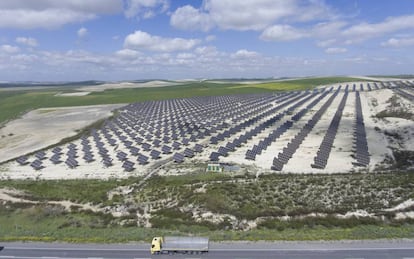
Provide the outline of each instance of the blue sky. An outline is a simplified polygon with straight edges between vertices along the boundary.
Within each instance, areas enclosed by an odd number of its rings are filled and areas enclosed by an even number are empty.
[[[389,1],[385,0],[225,0],[69,0],[14,0],[0,2],[0,81],[52,81],[166,79],[207,78],[260,78],[267,77],[388,74],[414,74],[414,0]]]

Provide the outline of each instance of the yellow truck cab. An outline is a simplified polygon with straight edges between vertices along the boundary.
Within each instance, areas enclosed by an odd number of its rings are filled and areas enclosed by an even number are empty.
[[[151,254],[157,254],[161,252],[162,242],[163,238],[161,237],[154,237],[152,241],[151,248]]]

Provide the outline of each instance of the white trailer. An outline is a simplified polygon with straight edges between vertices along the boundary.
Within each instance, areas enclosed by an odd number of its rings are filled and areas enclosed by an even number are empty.
[[[189,254],[207,253],[209,249],[209,238],[201,237],[188,237],[168,236],[163,237],[154,237],[152,241],[151,248],[151,254],[160,254],[169,253],[167,254],[176,253],[186,253],[184,254],[191,253]]]

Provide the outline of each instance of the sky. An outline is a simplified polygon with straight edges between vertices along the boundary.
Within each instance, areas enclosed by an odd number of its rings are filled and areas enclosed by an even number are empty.
[[[414,0],[408,0],[189,0],[0,0],[0,81],[55,81],[114,80],[217,78],[255,78],[346,75],[414,74]]]

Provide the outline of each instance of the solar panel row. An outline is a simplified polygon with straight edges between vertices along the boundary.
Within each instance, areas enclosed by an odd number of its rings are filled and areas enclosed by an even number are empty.
[[[326,111],[338,94],[340,92],[341,86],[337,88],[337,89],[315,114],[312,117],[305,125],[301,130],[288,144],[278,155],[278,156],[274,158],[273,163],[271,167],[272,170],[281,171],[286,163],[287,163],[299,147],[307,135],[308,135],[319,120]],[[310,110],[312,108],[319,102],[320,102],[323,97],[321,96],[308,105],[306,109]]]
[[[326,167],[327,163],[337,132],[342,115],[347,99],[348,95],[348,91],[346,89],[342,99],[332,120],[324,137],[315,157],[314,158],[314,163],[310,166],[313,168],[323,169]]]
[[[356,100],[355,104],[356,112],[356,119],[354,128],[354,142],[356,151],[355,152],[355,156],[356,162],[353,163],[354,165],[359,166],[368,166],[370,161],[370,158],[368,150],[368,146],[365,129],[365,126],[363,118],[362,107],[360,97],[360,93],[356,91]]]

